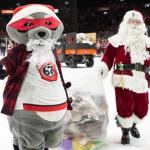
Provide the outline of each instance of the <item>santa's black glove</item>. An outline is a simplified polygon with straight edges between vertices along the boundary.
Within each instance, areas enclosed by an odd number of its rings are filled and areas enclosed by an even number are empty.
[[[6,72],[3,68],[3,66],[4,65],[0,64],[0,80],[3,80],[6,76],[7,78],[7,73]]]

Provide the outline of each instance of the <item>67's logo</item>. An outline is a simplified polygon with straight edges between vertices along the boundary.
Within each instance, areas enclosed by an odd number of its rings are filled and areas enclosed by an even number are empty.
[[[52,62],[48,62],[50,63],[47,63],[41,66],[38,66],[38,69],[42,79],[52,82],[50,81],[56,81],[58,77],[57,69],[56,68],[55,64],[52,63]]]

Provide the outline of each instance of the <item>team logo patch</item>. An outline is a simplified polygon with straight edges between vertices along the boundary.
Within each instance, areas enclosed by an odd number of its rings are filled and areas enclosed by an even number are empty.
[[[42,79],[52,82],[52,81],[56,81],[58,77],[57,69],[56,68],[55,64],[51,63],[53,62],[48,62],[50,63],[47,63],[41,66],[38,66],[38,69]]]

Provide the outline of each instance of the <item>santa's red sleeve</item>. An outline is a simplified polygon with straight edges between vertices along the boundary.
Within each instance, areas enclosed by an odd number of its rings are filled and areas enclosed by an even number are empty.
[[[107,75],[110,69],[112,68],[115,56],[115,54],[116,48],[114,47],[110,44],[109,43],[108,47],[107,47],[105,52],[104,55],[101,60],[100,67],[102,70],[102,78],[105,78]]]
[[[103,61],[107,66],[109,70],[111,69],[114,61],[115,53],[115,48],[110,44],[109,44],[106,50],[102,59],[102,63]]]

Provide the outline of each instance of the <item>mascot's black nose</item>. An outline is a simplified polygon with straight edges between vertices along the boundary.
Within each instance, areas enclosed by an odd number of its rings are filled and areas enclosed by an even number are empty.
[[[37,33],[39,37],[43,38],[44,36],[45,38],[46,32],[41,31]]]

